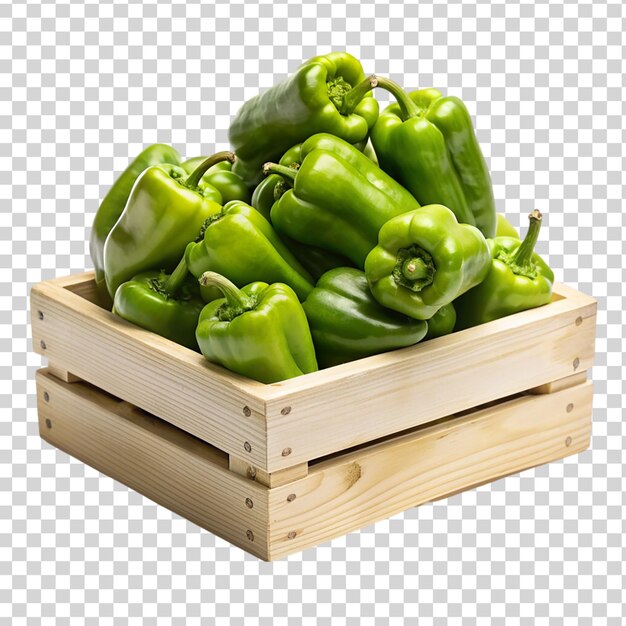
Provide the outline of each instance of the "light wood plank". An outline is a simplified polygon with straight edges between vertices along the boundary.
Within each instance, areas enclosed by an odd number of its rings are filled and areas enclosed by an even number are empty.
[[[261,469],[257,468],[240,458],[229,455],[229,468],[240,475],[271,488],[288,484],[307,476],[308,472],[308,463],[303,463],[272,473],[268,473]]]
[[[529,393],[537,395],[542,394],[550,394],[582,383],[587,380],[587,371],[584,371],[535,387],[529,390]]]
[[[227,452],[240,455],[262,468],[266,461],[265,404],[254,391],[265,386],[208,363],[201,355],[129,323],[51,281],[34,286],[31,293],[33,344],[37,352],[47,357],[58,366],[110,393],[146,410]],[[246,442],[250,447],[250,453],[245,450]]]
[[[548,305],[391,353],[378,355],[288,381],[279,394],[279,385],[272,385],[278,396],[267,401],[268,468],[273,471],[298,461],[315,458],[434,420],[559,379],[591,367],[595,348],[595,300],[576,292]],[[293,451],[287,459],[280,454],[286,446]]]
[[[44,370],[40,370],[37,375],[40,434],[46,441],[191,521],[262,558],[267,558],[267,523],[268,513],[267,488],[229,471],[226,454],[180,430],[123,402],[118,402],[84,383],[66,384]]]
[[[414,432],[326,460],[310,467],[307,477],[290,485],[269,490],[270,530],[270,558],[275,559],[323,542],[415,506],[521,470],[561,458],[587,449],[590,441],[592,385],[588,382],[552,394],[523,396],[460,418],[452,418],[436,425],[424,427]]]
[[[54,363],[49,362],[47,368],[48,372],[64,382],[68,383],[72,383],[80,381],[81,379],[63,368],[59,366]]]
[[[555,285],[555,300],[548,305],[405,349],[364,359],[272,385],[264,385],[209,364],[201,356],[128,323],[86,300],[95,287],[91,273],[38,284],[32,291],[32,311],[45,310],[44,321],[33,315],[33,337],[35,349],[72,373],[159,416],[269,474],[350,447],[532,388],[589,368],[593,362],[596,301],[564,285]]]

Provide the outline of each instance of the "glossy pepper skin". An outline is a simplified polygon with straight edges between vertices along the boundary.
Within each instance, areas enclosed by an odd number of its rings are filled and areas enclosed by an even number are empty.
[[[477,226],[486,237],[493,237],[496,229],[496,211],[490,175],[473,128],[472,120],[463,102],[454,96],[444,97],[437,89],[422,89],[408,94],[400,87],[388,79],[372,77],[376,85],[389,90],[397,101],[382,112],[371,133],[371,140],[381,168],[389,173],[406,187],[422,205],[435,203],[444,205],[451,209],[459,222]]]
[[[250,205],[258,211],[269,221],[271,220],[270,213],[274,202],[282,195],[281,186],[285,190],[288,188],[283,177],[277,174],[271,174],[263,179],[257,186],[253,192]]]
[[[260,181],[262,166],[267,161],[276,161],[290,148],[315,133],[327,132],[353,143],[365,140],[378,115],[378,103],[367,91],[351,89],[364,80],[363,68],[356,58],[345,52],[332,52],[326,55],[315,57],[306,62],[284,81],[270,88],[246,102],[232,120],[229,131],[229,138],[238,160],[233,170],[252,188]],[[340,112],[346,101],[350,104],[351,111],[345,115]]]
[[[312,339],[306,317],[297,296],[288,285],[277,283],[269,285],[262,282],[256,282],[239,289],[224,277],[212,272],[207,272],[200,278],[202,285],[215,287],[221,291],[224,297],[207,304],[201,312],[196,332],[196,339],[202,353],[209,362],[220,364],[230,370],[266,384],[277,382],[318,370]]]
[[[511,237],[519,240],[519,235],[517,231],[503,215],[499,213],[497,217],[496,237]]]
[[[331,270],[323,275],[303,305],[310,326],[319,366],[328,367],[376,354],[415,344],[423,338],[428,330],[426,322],[413,319],[382,307],[371,295],[365,275],[359,269],[342,267]]]
[[[252,195],[250,204],[264,216],[269,221],[271,221],[270,213],[273,205],[291,185],[290,181],[277,174],[273,174],[264,177],[256,187]],[[300,163],[302,144],[297,144],[288,150],[280,159],[279,164],[291,167],[295,170],[299,169]]]
[[[195,239],[205,220],[221,210],[220,205],[204,196],[203,184],[200,180],[205,170],[216,162],[235,158],[231,152],[222,152],[208,159],[189,176],[178,166],[156,166],[146,169],[136,183],[121,216],[106,241],[104,253],[104,266],[107,288],[112,298],[120,285],[139,273],[156,268],[171,271],[179,262],[187,244]]]
[[[326,135],[317,135],[304,142],[302,149],[302,163],[297,172],[274,164],[266,164],[267,173],[275,172],[293,180],[293,189],[287,190],[272,208],[271,219],[278,232],[304,244],[314,245],[347,257],[353,264],[362,269],[367,255],[376,244],[381,226],[390,219],[405,212],[416,209],[420,206],[410,193],[380,169],[356,148],[337,138]]]
[[[456,321],[456,311],[452,302],[443,306],[431,317],[427,320],[428,330],[424,339],[427,340],[452,333],[454,329]]]
[[[171,276],[161,271],[152,271],[141,273],[121,285],[115,293],[114,306],[115,313],[126,320],[193,350],[198,351],[195,333],[200,313],[206,303],[201,299],[199,284],[187,271],[187,267],[179,265]]]
[[[312,278],[316,280],[327,271],[336,267],[347,266],[351,264],[347,258],[315,246],[305,245],[282,234],[281,239],[306,270],[311,274]],[[277,174],[271,174],[261,181],[253,193],[252,206],[258,211],[270,222],[271,206],[291,187],[286,179]]]
[[[530,214],[530,227],[523,241],[509,237],[498,237],[488,241],[492,261],[486,278],[477,286],[455,301],[458,317],[455,330],[460,330],[484,323],[522,311],[544,305],[551,301],[554,275],[549,266],[533,251],[539,234],[542,217],[540,212],[536,210]]]
[[[429,205],[389,220],[380,230],[379,243],[368,255],[365,265],[365,271],[372,294],[380,304],[416,319],[428,320],[443,306],[448,304],[483,280],[489,271],[491,259],[487,242],[479,230],[474,226],[458,223],[452,211],[441,205]]]
[[[233,201],[224,206],[220,212],[207,219],[200,240],[187,246],[185,253],[185,258],[191,273],[198,278],[206,271],[218,272],[240,287],[260,279],[270,283],[280,282],[288,284],[303,301],[313,288],[313,279],[283,243],[270,224],[258,211],[243,202]]]
[[[104,270],[104,250],[106,239],[121,215],[125,207],[133,187],[138,177],[148,168],[155,165],[168,163],[174,165],[180,164],[181,158],[179,154],[173,147],[163,144],[154,144],[142,151],[116,180],[104,198],[94,218],[90,239],[90,254],[94,265],[96,284],[99,293],[108,299]]]
[[[221,197],[219,204],[223,205],[234,200],[238,200],[249,203],[251,198],[248,188],[244,182],[237,174],[232,171],[233,165],[230,161],[224,161],[214,165],[208,169],[201,180],[203,184],[211,185],[218,191]],[[208,157],[201,156],[192,158],[182,163],[181,167],[190,175],[201,163],[205,161]]]

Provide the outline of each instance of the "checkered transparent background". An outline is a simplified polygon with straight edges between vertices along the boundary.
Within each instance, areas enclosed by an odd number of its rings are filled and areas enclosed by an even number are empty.
[[[0,543],[0,624],[156,624],[158,615],[170,624],[323,624],[382,625],[392,621],[430,625],[622,624],[624,613],[624,427],[622,423],[624,237],[624,10],[619,2],[433,2],[251,2],[94,2],[1,2],[0,7],[0,141],[2,381]],[[478,134],[491,167],[498,206],[518,227],[534,206],[547,214],[539,248],[562,280],[598,298],[599,305],[592,450],[406,513],[274,564],[263,563],[42,442],[38,437],[34,375],[42,360],[32,352],[27,312],[29,287],[40,280],[90,268],[87,243],[94,212],[113,179],[146,144],[166,141],[191,157],[226,147],[228,122],[242,101],[291,72],[303,59],[333,49],[346,49],[362,59],[366,71],[390,75],[408,88],[437,86],[462,97],[475,117]]]

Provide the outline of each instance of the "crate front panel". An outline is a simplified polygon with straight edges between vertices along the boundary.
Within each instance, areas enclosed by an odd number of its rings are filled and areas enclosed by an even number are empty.
[[[448,419],[352,452],[336,455],[309,468],[309,475],[293,484],[272,489],[269,494],[270,527],[269,532],[270,556],[276,558],[320,543],[389,517],[414,506],[439,499],[523,470],[581,452],[590,446],[592,399],[592,382],[585,382],[571,388],[545,395],[524,395],[460,417]]]
[[[595,330],[595,300],[563,285],[555,286],[555,300],[551,304],[405,349],[379,355],[272,385],[264,385],[209,364],[198,354],[134,326],[96,305],[92,273],[39,284],[32,291],[33,342],[36,350],[79,377],[142,408],[266,472],[274,472],[382,437],[588,369],[593,361]]]
[[[569,379],[571,387],[552,392],[549,388],[542,390],[545,395],[525,395],[447,419],[312,463],[307,476],[272,489],[231,471],[227,454],[159,419],[82,382],[67,384],[44,370],[37,373],[39,419],[41,436],[48,442],[199,525],[266,560],[280,558],[370,524],[422,503],[438,499],[501,477],[584,450],[589,445],[592,383]]]
[[[165,420],[229,453],[247,457],[249,461],[263,467],[266,459],[265,403],[254,391],[265,386],[232,374],[207,362],[201,355],[128,322],[95,304],[95,285],[92,272],[78,276],[48,281],[33,287],[31,294],[31,313],[34,349],[56,366],[60,366],[84,380]]]
[[[589,369],[593,362],[596,326],[596,304],[593,299],[563,285],[557,285],[557,300],[548,305],[390,353],[379,355],[288,381],[267,404],[268,464],[277,470],[290,462],[312,459],[425,423]],[[285,448],[292,450],[288,460],[280,454]]]

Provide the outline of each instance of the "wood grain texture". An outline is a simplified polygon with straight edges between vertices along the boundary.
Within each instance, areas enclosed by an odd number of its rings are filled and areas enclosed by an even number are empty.
[[[288,381],[278,396],[267,401],[267,437],[268,465],[273,471],[297,461],[315,458],[421,424],[588,369],[592,365],[595,346],[595,300],[563,286],[559,293],[565,295],[551,304],[408,348],[371,357]],[[286,446],[293,450],[287,460],[280,453]],[[290,408],[287,415],[283,409],[286,405]]]
[[[265,408],[263,400],[251,392],[266,385],[235,375],[207,362],[201,355],[138,327],[112,314],[73,292],[61,281],[49,281],[34,286],[31,293],[33,343],[35,350],[60,367],[110,393],[144,409],[227,452],[241,456],[262,467],[266,465]],[[250,444],[250,453],[244,448],[246,442]],[[81,282],[72,282],[74,289]]]
[[[580,384],[587,380],[587,371],[583,371],[572,375],[546,383],[530,389],[529,393],[537,395],[542,394],[548,394]]]
[[[58,366],[54,363],[49,362],[47,368],[48,372],[64,382],[69,383],[77,382],[81,380],[80,378],[69,372],[63,368]]]
[[[592,385],[585,383],[547,395],[526,395],[460,418],[451,418],[438,424],[417,429],[413,432],[324,461],[309,467],[309,476],[290,485],[269,490],[270,529],[270,558],[275,559],[331,539],[407,509],[537,465],[549,462],[586,449],[590,442]]]
[[[202,441],[124,402],[119,402],[84,383],[66,384],[44,370],[40,370],[37,375],[40,434],[49,443],[204,528],[262,558],[268,558],[267,528],[268,510],[267,488],[241,477],[228,469],[227,455]]]
[[[583,371],[593,364],[596,302],[591,298],[564,285],[556,285],[553,303],[401,350],[378,355],[271,385],[263,385],[206,362],[202,356],[139,328],[95,305],[93,273],[41,283],[31,290],[34,348],[63,369],[148,411],[231,454],[268,475],[336,452]]]
[[[248,479],[252,480],[271,488],[291,483],[308,475],[308,463],[304,463],[271,473],[268,473],[263,470],[253,466],[239,458],[229,455],[229,469]]]

